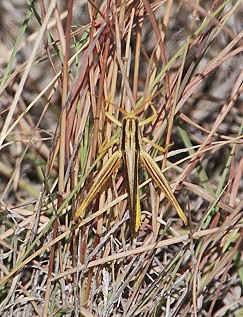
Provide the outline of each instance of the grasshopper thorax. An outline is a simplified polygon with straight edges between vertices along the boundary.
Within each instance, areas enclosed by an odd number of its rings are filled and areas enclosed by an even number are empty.
[[[121,145],[121,150],[127,152],[136,150],[134,151],[140,151],[141,139],[141,133],[140,131],[138,118],[134,117],[124,117],[122,121],[122,126]]]

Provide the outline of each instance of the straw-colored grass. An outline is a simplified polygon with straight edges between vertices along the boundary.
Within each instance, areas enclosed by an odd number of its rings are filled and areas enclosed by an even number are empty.
[[[41,1],[32,1],[27,8],[25,1],[19,1],[19,7],[3,2],[0,6],[4,16],[0,33],[2,41],[0,95],[0,176],[1,209],[0,246],[0,316],[228,316],[243,316],[242,286],[243,282],[242,222],[243,216],[242,173],[243,169],[242,146],[243,110],[242,106],[243,74],[242,67],[243,33],[241,29],[242,1],[215,1],[212,7],[203,2],[145,1],[86,3],[68,1],[68,8],[53,0],[46,5]],[[163,171],[189,221],[189,225],[185,227],[176,212],[143,168],[139,166],[139,183],[142,212],[142,223],[136,239],[132,242],[127,199],[127,183],[123,164],[113,178],[109,179],[82,215],[75,231],[72,219],[102,166],[119,147],[119,142],[102,152],[103,145],[119,137],[119,128],[105,117],[105,108],[121,122],[124,113],[119,108],[129,113],[140,107],[139,119],[144,120],[151,116],[151,102],[157,110],[159,117],[142,128],[143,135],[154,143],[169,149],[166,153],[161,153],[149,143],[143,145]]]

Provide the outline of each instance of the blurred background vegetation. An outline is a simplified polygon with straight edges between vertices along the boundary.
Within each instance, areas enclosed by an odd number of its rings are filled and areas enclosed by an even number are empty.
[[[100,2],[39,0],[31,1],[14,0],[0,2],[0,193],[0,316],[243,316],[243,259],[242,236],[243,214],[242,173],[243,169],[242,146],[243,33],[242,28],[243,5],[241,1],[149,1]],[[79,228],[74,231],[73,215],[87,194],[97,173],[120,144],[115,144],[106,152],[100,151],[106,142],[118,135],[119,129],[105,117],[105,108],[120,121],[124,116],[124,110],[128,113],[140,106],[139,121],[151,116],[151,102],[158,112],[157,118],[142,128],[143,135],[160,146],[172,144],[166,153],[161,153],[149,143],[143,145],[163,171],[189,221],[189,225],[185,227],[168,201],[143,169],[139,167],[139,178],[142,214],[142,223],[134,244],[131,239],[127,201],[127,180],[122,166],[91,203],[80,219]]]

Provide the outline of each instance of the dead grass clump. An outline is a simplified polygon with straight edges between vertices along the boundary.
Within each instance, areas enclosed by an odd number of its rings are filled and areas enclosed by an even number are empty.
[[[33,1],[27,8],[24,1],[18,16],[16,8],[0,4],[6,15],[18,17],[9,30],[6,18],[2,19],[1,38],[2,53],[1,60],[0,110],[1,118],[0,151],[1,197],[0,262],[0,316],[228,316],[243,316],[242,282],[243,257],[242,248],[242,172],[243,168],[242,151],[242,50],[243,46],[241,26],[242,6],[241,1],[215,1],[212,7],[202,3],[162,1],[152,2],[105,2],[100,4],[89,2],[82,5],[78,2],[68,1],[68,8],[53,0],[47,6],[41,1]],[[122,164],[114,178],[109,179],[81,216],[74,231],[73,216],[87,194],[98,172],[120,145],[115,140],[119,134],[119,128],[106,119],[105,109],[121,122],[125,110],[128,114],[140,107],[139,121],[151,116],[151,102],[158,112],[157,118],[142,128],[143,135],[154,143],[169,148],[163,155],[149,143],[144,146],[163,171],[189,221],[189,225],[185,227],[173,208],[144,170],[139,165],[139,188],[142,211],[142,224],[136,238],[132,243],[127,202],[127,181]],[[107,151],[100,151],[110,139],[113,144]]]

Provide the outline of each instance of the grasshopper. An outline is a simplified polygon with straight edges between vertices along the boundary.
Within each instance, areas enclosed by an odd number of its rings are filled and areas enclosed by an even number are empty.
[[[177,212],[179,216],[187,226],[187,219],[172,191],[166,179],[158,166],[149,154],[145,150],[142,143],[145,142],[153,143],[142,136],[140,127],[154,120],[157,116],[157,112],[153,105],[150,104],[153,114],[152,116],[143,121],[139,122],[137,115],[143,109],[138,109],[129,113],[122,109],[122,112],[125,112],[125,116],[121,122],[116,119],[106,110],[105,113],[106,117],[121,128],[121,133],[120,137],[113,141],[110,146],[120,141],[119,149],[113,153],[98,173],[88,193],[75,214],[73,221],[77,222],[81,214],[85,211],[89,204],[96,196],[107,181],[119,168],[119,167],[123,161],[125,167],[128,181],[128,201],[130,216],[130,222],[132,233],[132,235],[138,231],[141,223],[141,211],[139,194],[138,189],[138,166],[140,162],[164,193]],[[160,148],[157,144],[156,147]],[[163,151],[166,151],[162,148]]]

